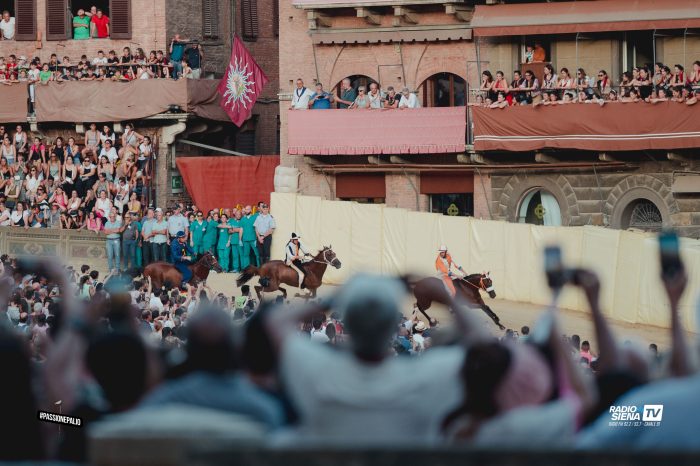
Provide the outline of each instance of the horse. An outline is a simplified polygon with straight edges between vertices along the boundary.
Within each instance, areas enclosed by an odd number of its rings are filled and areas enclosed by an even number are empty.
[[[182,282],[182,273],[172,264],[165,262],[155,262],[146,266],[143,272],[144,278],[151,277],[151,283],[154,289],[160,288],[164,285],[175,286],[179,286]],[[208,277],[210,270],[215,270],[218,274],[223,271],[216,258],[210,252],[206,252],[194,263],[187,266],[192,272],[192,277],[189,282],[196,285],[200,282],[205,282]]]
[[[492,280],[488,273],[483,274],[474,274],[452,280],[456,292],[469,301],[478,305],[493,321],[502,331],[506,328],[500,323],[500,319],[483,300],[480,293],[481,290],[486,291],[492,299],[496,297],[496,293],[494,289]],[[439,278],[433,277],[428,277],[416,282],[413,288],[413,293],[416,299],[415,305],[418,309],[429,321],[432,326],[437,322],[429,316],[426,311],[431,305],[434,300],[429,291],[428,284],[432,281],[443,281]]]
[[[239,288],[255,276],[260,276],[259,285],[254,287],[260,300],[263,292],[281,291],[285,300],[287,296],[287,290],[279,285],[284,284],[294,287],[298,286],[298,272],[280,260],[272,260],[258,267],[252,266],[246,267],[237,279],[236,283]],[[324,247],[312,259],[304,264],[303,269],[305,276],[301,287],[309,290],[309,294],[303,295],[295,295],[307,299],[316,297],[316,290],[322,285],[322,279],[328,265],[340,270],[341,264],[331,246]]]

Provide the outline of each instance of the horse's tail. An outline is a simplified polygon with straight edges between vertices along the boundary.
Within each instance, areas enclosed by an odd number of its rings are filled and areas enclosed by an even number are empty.
[[[241,274],[237,277],[236,283],[237,287],[241,287],[242,285],[246,283],[255,276],[259,275],[259,271],[258,267],[252,266],[252,265],[245,268]]]

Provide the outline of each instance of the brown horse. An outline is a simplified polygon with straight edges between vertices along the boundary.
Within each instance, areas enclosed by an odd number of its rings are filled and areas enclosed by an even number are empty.
[[[145,278],[150,277],[153,289],[160,288],[164,285],[171,287],[181,286],[182,278],[182,273],[172,264],[165,262],[155,262],[146,266],[143,273]],[[197,284],[200,282],[205,282],[211,269],[221,274],[222,269],[217,260],[210,252],[206,252],[194,263],[187,266],[192,272],[191,284]]]
[[[285,300],[287,296],[287,290],[279,285],[284,284],[294,287],[298,286],[298,275],[297,271],[286,265],[284,261],[274,260],[266,263],[259,267],[249,266],[240,274],[236,282],[239,288],[255,276],[260,276],[259,285],[254,287],[260,300],[262,291],[267,292],[281,291]],[[301,287],[309,290],[309,294],[301,297],[308,298],[316,298],[316,290],[322,285],[322,279],[328,264],[338,269],[342,266],[331,246],[325,247],[314,257],[303,265],[305,277]]]
[[[500,323],[500,318],[486,305],[481,296],[480,291],[486,291],[492,299],[497,296],[493,287],[493,283],[488,273],[484,274],[474,274],[460,278],[453,279],[453,284],[457,293],[462,297],[470,302],[478,305],[493,321],[502,331],[506,328]],[[426,311],[431,305],[433,301],[429,288],[430,281],[443,281],[439,278],[433,277],[427,277],[417,282],[413,288],[413,292],[416,299],[416,305],[418,309],[429,321],[433,325],[437,322],[429,316]]]

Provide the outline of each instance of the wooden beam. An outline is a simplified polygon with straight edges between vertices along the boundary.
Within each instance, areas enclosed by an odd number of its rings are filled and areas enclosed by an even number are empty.
[[[367,159],[368,159],[368,163],[371,164],[377,165],[378,164],[381,162],[378,156],[368,156]]]
[[[689,162],[693,161],[693,159],[685,155],[673,152],[668,152],[667,155],[668,160],[672,161],[681,162]]]
[[[368,24],[377,25],[381,25],[381,15],[375,10],[370,9],[365,7],[356,7],[357,17],[366,19],[365,20]]]
[[[474,154],[470,154],[470,159],[472,163],[477,164],[493,164],[493,161],[487,158],[482,155],[477,153],[472,153]]]
[[[559,160],[552,156],[544,153],[536,153],[535,156],[535,161],[538,163],[557,163],[560,161]]]
[[[307,11],[308,29],[317,29],[320,27],[326,28],[331,26],[331,22],[330,18],[326,15],[318,11],[314,10]]]
[[[411,9],[404,6],[394,6],[394,17],[392,23],[395,26],[401,26],[402,21],[409,24],[418,24],[419,21],[417,13]]]
[[[465,5],[449,4],[445,4],[445,13],[449,15],[454,15],[457,20],[461,22],[470,22],[473,16],[474,11],[473,7]]]
[[[618,160],[614,157],[609,154],[605,153],[600,153],[598,154],[598,158],[600,161],[607,162],[618,162]]]
[[[392,155],[389,159],[390,163],[395,164],[408,164],[412,163],[412,162],[401,157]]]
[[[473,163],[471,158],[469,155],[465,154],[457,154],[457,162],[461,164],[469,164]]]

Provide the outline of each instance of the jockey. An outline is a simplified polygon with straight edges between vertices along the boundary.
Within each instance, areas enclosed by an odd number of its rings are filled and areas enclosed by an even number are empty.
[[[305,275],[303,271],[303,267],[302,258],[308,253],[300,242],[300,237],[296,233],[292,233],[290,239],[285,248],[286,252],[285,264],[293,269],[297,271],[299,278],[298,287],[301,288]]]
[[[194,254],[193,250],[187,242],[187,235],[182,231],[178,231],[176,235],[176,240],[171,242],[171,254],[174,265],[182,275],[182,280],[183,284],[188,283],[192,277],[192,272],[187,265],[192,263]]]
[[[435,266],[439,276],[443,281],[447,289],[454,298],[456,291],[452,280],[456,275],[451,272],[452,266],[464,274],[464,269],[453,261],[450,254],[449,254],[445,245],[441,245],[438,251],[439,253],[436,259]]]

